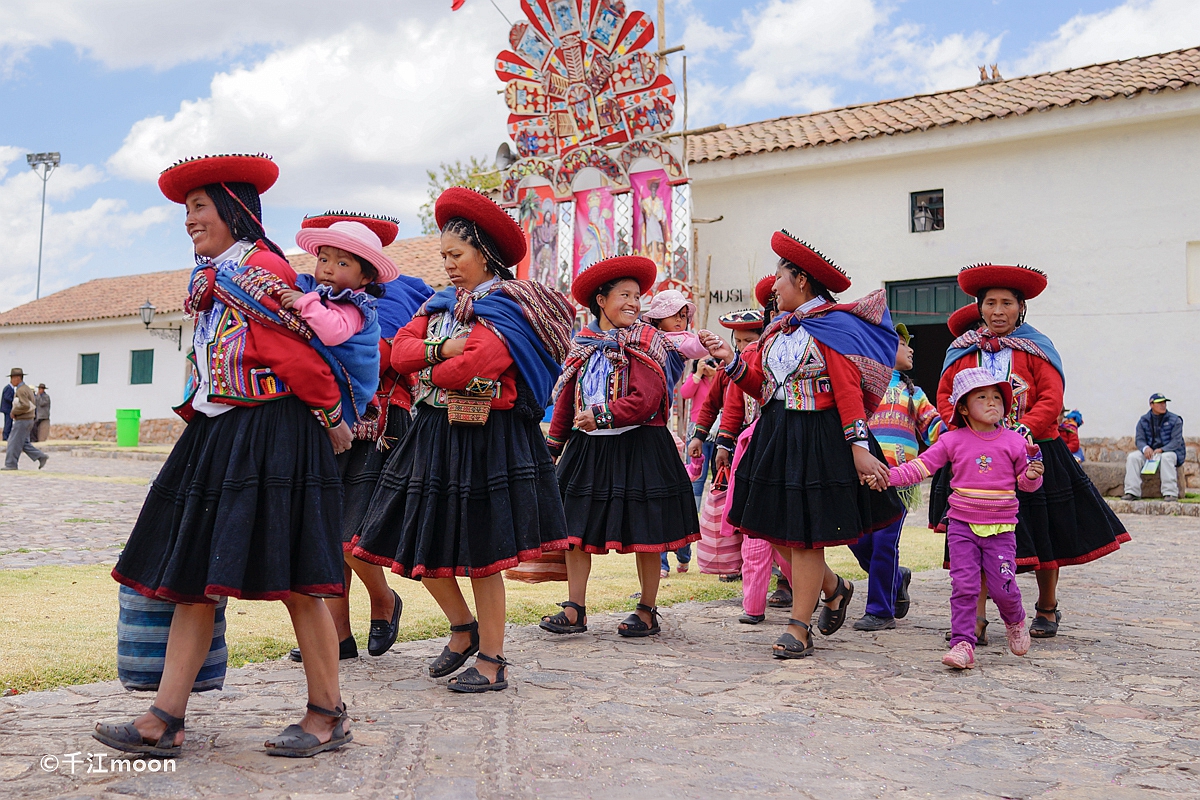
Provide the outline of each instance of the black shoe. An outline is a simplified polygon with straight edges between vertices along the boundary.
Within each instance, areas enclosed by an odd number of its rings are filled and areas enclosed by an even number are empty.
[[[837,632],[844,623],[854,591],[854,585],[846,581],[839,575],[837,579],[836,589],[832,596],[820,598],[821,607],[817,627],[818,631],[825,636],[830,636]],[[836,610],[830,608],[828,604],[839,598],[842,598]]]
[[[1178,502],[1178,497],[1174,495],[1164,495],[1162,499],[1165,502]]]
[[[895,602],[894,613],[896,619],[901,619],[907,616],[910,609],[910,598],[909,589],[912,577],[911,569],[900,566],[901,582]]]
[[[791,608],[793,601],[792,593],[789,588],[779,587],[768,597],[767,604],[769,608]]]
[[[860,631],[878,631],[892,629],[896,628],[895,618],[887,618],[881,617],[868,613],[854,623],[853,628]]]
[[[368,651],[371,656],[380,656],[387,652],[395,642],[398,636],[398,625],[403,609],[403,601],[396,592],[392,590],[394,598],[394,609],[390,622],[383,619],[376,620],[372,619],[370,623],[370,631],[368,645]]]
[[[1130,493],[1125,493],[1122,498],[1123,500],[1128,501],[1136,501],[1141,499],[1141,498]]]
[[[764,621],[765,619],[765,614],[756,615],[752,615],[744,613],[739,618],[739,622],[743,624],[756,625]]]
[[[358,654],[357,643],[353,636],[350,636],[339,642],[339,660],[348,660],[358,658]],[[292,649],[287,656],[290,660],[298,663],[302,663],[302,656],[299,647]]]

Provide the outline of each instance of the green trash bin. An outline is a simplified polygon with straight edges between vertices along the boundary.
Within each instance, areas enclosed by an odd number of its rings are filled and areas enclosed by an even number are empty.
[[[123,447],[136,447],[139,443],[140,409],[116,409],[116,431],[117,445]]]

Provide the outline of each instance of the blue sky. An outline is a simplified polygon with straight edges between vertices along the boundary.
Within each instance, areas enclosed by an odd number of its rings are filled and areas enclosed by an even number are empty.
[[[416,210],[424,196],[426,168],[472,154],[489,156],[504,138],[506,113],[490,61],[507,43],[507,25],[488,0],[472,0],[452,15],[449,0],[208,0],[203,20],[180,22],[195,5],[169,0],[6,0],[0,7],[0,247],[0,310],[33,299],[40,184],[24,163],[26,151],[59,150],[66,165],[50,179],[42,295],[91,278],[186,267],[191,261],[180,212],[157,193],[155,175],[177,157],[205,152],[268,151],[282,165],[281,181],[264,199],[267,230],[286,250],[303,215],[332,207],[349,207],[399,216],[404,236],[418,233]],[[1190,0],[962,0],[939,4],[915,0],[668,0],[667,40],[687,44],[690,125],[731,124],[975,83],[977,64],[997,63],[1006,77],[1200,45],[1200,4]],[[495,0],[511,20],[520,17],[517,0]],[[653,0],[627,0],[627,5],[653,13]],[[682,61],[675,55],[670,69],[678,81]]]

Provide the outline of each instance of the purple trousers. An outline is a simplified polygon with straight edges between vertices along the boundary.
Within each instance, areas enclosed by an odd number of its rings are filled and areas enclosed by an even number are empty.
[[[952,583],[951,604],[951,647],[962,641],[976,644],[975,625],[981,573],[986,577],[989,595],[995,603],[1004,622],[1010,624],[1024,621],[1025,617],[1021,595],[1016,580],[1016,548],[1015,531],[984,537],[974,534],[967,523],[950,518],[947,531],[947,539],[950,556],[950,575]]]
[[[898,546],[906,515],[906,511],[895,523],[881,530],[863,535],[857,543],[848,546],[860,565],[869,577],[866,613],[882,618],[895,618],[895,602],[901,579]]]

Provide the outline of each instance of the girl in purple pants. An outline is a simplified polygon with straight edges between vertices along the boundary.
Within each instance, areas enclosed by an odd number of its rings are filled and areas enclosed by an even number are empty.
[[[975,614],[982,573],[1006,627],[1008,646],[1015,655],[1025,655],[1030,644],[1021,597],[1016,581],[1016,555],[1017,491],[1034,492],[1041,484],[1043,468],[1036,445],[1029,445],[1020,434],[999,426],[1013,400],[1010,382],[997,382],[987,369],[972,367],[955,376],[951,400],[957,428],[941,435],[932,447],[916,459],[889,470],[889,481],[894,487],[919,483],[945,464],[950,464],[952,472],[947,534],[951,560],[951,648],[942,659],[943,664],[959,669],[974,668]]]

